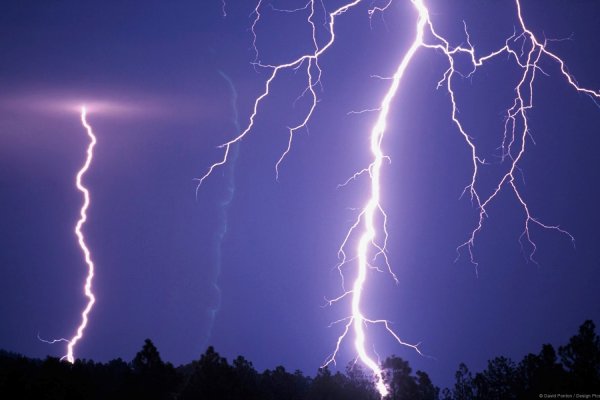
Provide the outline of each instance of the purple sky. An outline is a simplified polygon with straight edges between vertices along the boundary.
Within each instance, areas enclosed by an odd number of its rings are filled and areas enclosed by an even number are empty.
[[[416,16],[409,1],[396,0],[387,12],[368,21],[369,1],[338,19],[336,44],[321,58],[323,91],[308,130],[300,132],[276,182],[274,165],[287,144],[287,127],[298,122],[309,104],[306,98],[294,103],[304,88],[301,74],[285,73],[273,86],[273,96],[262,105],[253,131],[241,144],[235,167],[218,170],[195,196],[195,181],[223,152],[216,147],[236,133],[232,93],[222,71],[235,85],[240,126],[246,126],[253,102],[269,75],[252,67],[251,1],[229,1],[224,19],[219,0],[198,1],[84,2],[4,1],[0,9],[0,347],[34,357],[63,356],[65,346],[44,344],[36,338],[71,337],[79,321],[85,267],[72,231],[82,200],[72,183],[85,155],[86,137],[74,107],[82,101],[92,105],[88,119],[98,136],[95,159],[85,181],[93,197],[85,232],[96,262],[96,304],[85,336],[76,349],[76,356],[101,361],[121,357],[129,361],[150,336],[165,359],[177,364],[197,359],[210,343],[228,359],[241,353],[261,369],[279,365],[313,374],[333,349],[342,326],[327,326],[348,314],[347,302],[324,308],[324,298],[340,295],[336,252],[364,200],[368,182],[361,179],[340,190],[335,187],[369,162],[368,135],[376,114],[346,115],[350,111],[377,107],[390,82],[369,77],[391,75],[412,38]],[[494,202],[473,251],[480,267],[478,276],[464,251],[456,263],[456,247],[466,240],[478,217],[468,197],[458,198],[471,177],[470,151],[451,121],[448,93],[435,87],[446,69],[445,58],[432,50],[420,50],[395,101],[384,146],[392,162],[384,167],[383,205],[389,216],[389,257],[400,284],[381,274],[374,274],[365,296],[365,309],[375,318],[388,318],[404,341],[422,342],[421,350],[436,359],[422,357],[377,330],[370,330],[382,358],[395,353],[431,375],[436,385],[450,385],[459,361],[480,370],[489,358],[502,354],[518,359],[545,343],[564,344],[586,318],[600,323],[599,181],[600,109],[589,97],[577,93],[565,82],[555,64],[543,61],[530,116],[531,135],[518,182],[534,216],[567,229],[576,239],[576,250],[566,236],[532,227],[539,265],[528,263],[518,241],[525,217],[512,192],[507,191]],[[582,87],[600,89],[600,6],[597,2],[522,0],[524,17],[537,36],[567,40],[549,42],[548,48],[562,57]],[[506,109],[511,105],[517,69],[503,56],[468,79],[457,81],[460,115],[491,166],[482,174],[481,191],[488,194],[501,167],[497,157]],[[513,2],[436,1],[427,1],[436,28],[455,45],[465,43],[463,19],[477,50],[485,53],[501,46],[518,22]],[[303,1],[265,0],[257,31],[261,62],[272,64],[288,61],[311,48],[310,32],[303,14],[279,13],[269,8],[301,8]],[[342,369],[355,354],[349,345],[342,348],[338,364]],[[212,283],[216,278],[221,291],[220,305]],[[329,11],[343,2],[324,0]],[[225,214],[221,206],[234,192]]]

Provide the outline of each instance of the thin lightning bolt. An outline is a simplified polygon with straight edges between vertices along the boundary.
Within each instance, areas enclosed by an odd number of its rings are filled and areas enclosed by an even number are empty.
[[[88,271],[84,286],[84,293],[88,300],[86,306],[81,313],[81,322],[76,331],[75,335],[70,339],[63,338],[51,340],[42,339],[38,333],[38,339],[43,342],[50,344],[65,342],[67,343],[67,354],[60,359],[62,360],[66,359],[69,363],[74,363],[74,349],[78,341],[82,339],[89,320],[89,315],[95,303],[95,296],[92,290],[92,285],[94,274],[94,264],[82,230],[87,220],[87,213],[90,203],[90,197],[89,190],[84,186],[82,181],[84,176],[89,169],[93,159],[93,151],[97,141],[91,126],[87,123],[87,110],[85,106],[81,106],[80,113],[80,119],[83,126],[89,139],[88,146],[86,152],[86,158],[84,163],[78,172],[75,179],[75,186],[83,195],[84,200],[80,210],[80,215],[78,220],[75,225],[74,232],[78,240],[79,246],[84,256]]]
[[[397,278],[391,269],[386,253],[388,233],[386,226],[387,217],[381,204],[381,170],[386,159],[382,146],[392,102],[399,91],[401,82],[417,51],[422,48],[436,50],[447,59],[448,68],[436,87],[445,87],[450,98],[451,119],[470,150],[472,163],[471,180],[462,193],[467,193],[478,210],[478,222],[466,241],[457,248],[458,256],[463,248],[467,249],[472,263],[477,267],[473,251],[476,237],[483,227],[489,205],[506,186],[513,192],[524,212],[524,229],[518,241],[526,240],[533,247],[528,257],[533,263],[536,249],[530,230],[533,225],[559,232],[574,241],[572,234],[556,225],[549,225],[534,217],[528,204],[515,182],[515,174],[525,153],[529,129],[528,111],[533,108],[533,83],[539,73],[545,74],[539,64],[543,56],[558,64],[562,75],[575,90],[591,97],[595,101],[600,100],[600,92],[581,87],[569,73],[563,60],[546,48],[547,41],[539,41],[526,25],[522,13],[520,0],[515,0],[519,26],[500,48],[486,55],[479,56],[471,42],[465,23],[466,46],[451,46],[450,42],[436,32],[424,0],[410,0],[416,11],[415,39],[403,56],[393,76],[389,78],[390,85],[378,108],[367,110],[379,113],[370,134],[371,163],[367,167],[356,173],[341,186],[368,174],[370,182],[369,195],[357,218],[346,234],[338,253],[340,260],[338,267],[342,281],[343,294],[327,302],[333,304],[347,297],[351,297],[351,315],[333,323],[344,323],[345,328],[338,338],[334,352],[326,361],[325,366],[334,363],[342,342],[350,332],[354,332],[354,344],[358,357],[373,373],[376,387],[383,399],[389,392],[384,379],[384,372],[367,351],[367,338],[365,328],[368,324],[382,325],[400,344],[411,347],[420,354],[419,344],[415,345],[404,342],[391,328],[387,320],[367,318],[361,310],[362,297],[369,269],[381,270],[372,264],[378,257],[382,258],[387,270],[397,282]],[[501,148],[503,162],[508,159],[507,168],[488,197],[480,195],[477,184],[481,168],[486,164],[473,139],[466,131],[458,117],[457,97],[453,85],[456,77],[465,78],[455,68],[455,56],[467,54],[473,66],[468,78],[488,61],[506,53],[516,64],[521,72],[512,106],[507,109]],[[263,0],[259,0],[253,13],[255,17],[251,27],[255,57],[254,66],[271,70],[263,91],[256,99],[246,129],[220,147],[225,150],[222,159],[210,166],[205,174],[198,179],[198,189],[213,171],[229,161],[232,146],[242,140],[253,128],[260,104],[269,96],[272,83],[283,70],[303,70],[306,75],[306,86],[300,97],[308,95],[312,101],[303,118],[288,129],[289,137],[288,144],[275,164],[275,174],[278,179],[280,165],[291,149],[294,134],[307,126],[317,105],[316,85],[320,85],[322,72],[318,61],[336,41],[335,24],[338,17],[360,4],[362,0],[351,1],[329,13],[326,28],[330,38],[320,47],[317,38],[315,21],[315,0],[309,0],[303,8],[278,11],[293,12],[308,11],[307,23],[311,26],[314,51],[303,55],[287,63],[274,65],[261,63],[256,45],[257,37],[255,29],[261,18],[260,10]],[[351,289],[345,290],[344,268],[356,260],[356,274]],[[386,12],[394,0],[390,0],[382,7],[373,7],[368,13],[370,19],[376,13]],[[358,245],[352,251],[347,247],[358,236]],[[425,39],[427,34],[431,42]]]
[[[88,300],[87,304],[81,314],[81,322],[76,331],[75,335],[70,339],[63,338],[49,341],[40,338],[38,333],[38,339],[50,344],[61,342],[67,342],[67,354],[60,359],[66,359],[69,363],[74,363],[74,350],[78,341],[82,339],[89,320],[89,315],[95,302],[95,296],[92,290],[92,283],[94,275],[94,264],[82,230],[87,220],[87,213],[90,203],[90,197],[89,190],[83,185],[82,181],[85,174],[88,170],[93,159],[93,151],[97,141],[91,126],[87,123],[87,111],[85,106],[81,106],[81,122],[86,131],[89,141],[86,153],[86,158],[83,165],[76,175],[75,184],[77,188],[83,195],[84,200],[80,212],[80,216],[74,228],[74,232],[77,237],[79,246],[84,256],[88,271],[84,287],[84,293]]]

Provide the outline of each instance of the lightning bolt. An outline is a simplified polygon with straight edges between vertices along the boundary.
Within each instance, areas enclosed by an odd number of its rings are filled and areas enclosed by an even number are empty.
[[[221,303],[221,289],[219,285],[219,277],[221,272],[222,254],[222,244],[228,228],[228,209],[234,197],[235,191],[235,166],[239,153],[240,144],[236,143],[232,149],[228,165],[229,168],[225,171],[226,185],[226,193],[219,203],[219,211],[218,218],[219,226],[214,236],[215,256],[212,286],[217,296],[216,305],[208,309],[210,318],[206,336],[206,340],[210,338],[215,319]],[[231,108],[233,112],[232,122],[236,131],[240,131],[237,103],[238,94],[234,84],[230,77],[222,71],[218,71],[221,77],[226,81],[230,91],[231,97]]]
[[[90,197],[89,190],[83,185],[82,181],[83,177],[88,170],[93,159],[93,151],[97,141],[91,126],[87,123],[87,110],[85,106],[81,106],[81,122],[90,141],[87,148],[85,161],[83,165],[76,175],[76,187],[82,193],[84,200],[80,212],[80,216],[75,226],[74,231],[77,237],[79,246],[83,254],[88,269],[84,287],[84,293],[88,300],[87,304],[81,314],[81,322],[76,331],[75,335],[68,341],[66,359],[73,364],[74,360],[74,349],[78,341],[82,339],[83,335],[88,323],[88,316],[92,309],[95,302],[95,296],[92,290],[92,285],[94,274],[94,263],[91,256],[91,253],[86,243],[82,229],[87,220],[87,213],[90,203]]]
[[[342,186],[363,176],[368,176],[370,184],[368,196],[354,223],[347,232],[338,252],[340,261],[337,267],[342,280],[343,294],[327,302],[331,305],[347,297],[351,299],[351,315],[333,323],[344,323],[345,327],[338,339],[334,351],[323,366],[334,363],[342,342],[350,332],[354,332],[354,345],[358,358],[372,371],[376,387],[383,399],[389,392],[384,377],[384,372],[375,360],[369,355],[365,327],[370,324],[383,326],[398,343],[412,348],[420,354],[419,344],[414,345],[405,342],[391,329],[388,320],[370,318],[364,315],[361,307],[363,293],[370,268],[381,270],[374,263],[380,256],[391,277],[398,282],[386,256],[387,233],[387,216],[381,204],[381,170],[387,157],[382,146],[392,102],[400,90],[400,85],[416,53],[421,48],[435,50],[447,59],[448,67],[436,87],[444,87],[449,95],[451,108],[451,119],[470,151],[472,166],[471,179],[462,194],[468,193],[478,212],[477,223],[465,242],[457,247],[458,256],[465,247],[477,273],[477,266],[473,250],[478,233],[483,229],[488,207],[505,187],[511,190],[521,206],[524,214],[524,226],[519,241],[526,240],[532,248],[528,258],[535,263],[534,255],[537,248],[531,236],[531,226],[536,226],[561,233],[574,242],[572,234],[557,225],[546,224],[534,216],[529,205],[515,182],[515,174],[525,153],[527,140],[530,134],[528,115],[533,106],[533,84],[537,75],[545,73],[539,65],[543,56],[558,64],[562,75],[575,90],[589,96],[596,101],[600,99],[600,92],[579,86],[561,58],[547,48],[547,41],[540,41],[526,25],[522,13],[520,0],[515,0],[519,26],[499,49],[484,55],[479,55],[472,44],[465,24],[466,45],[453,46],[435,30],[424,0],[410,0],[417,14],[413,41],[402,57],[379,107],[367,111],[377,111],[377,117],[370,134],[371,163],[348,179]],[[520,71],[520,78],[514,90],[515,94],[513,104],[507,109],[501,148],[502,163],[507,163],[506,170],[490,194],[484,197],[478,190],[478,182],[481,170],[486,164],[472,137],[465,129],[458,116],[458,103],[453,84],[457,78],[468,78],[488,61],[504,54],[515,62]],[[256,99],[246,129],[220,147],[224,149],[223,157],[209,167],[206,173],[198,179],[198,189],[214,170],[229,162],[232,146],[244,139],[253,128],[261,103],[269,96],[272,83],[283,70],[303,70],[306,78],[306,86],[300,97],[307,95],[312,100],[302,119],[288,128],[289,141],[275,165],[275,177],[279,178],[279,167],[290,150],[296,132],[307,127],[317,104],[316,86],[320,85],[322,72],[318,61],[336,41],[335,24],[338,17],[360,4],[361,0],[351,1],[329,13],[326,28],[329,35],[328,40],[320,46],[316,35],[315,12],[315,0],[309,0],[304,7],[291,10],[273,10],[289,12],[308,11],[307,22],[312,28],[313,51],[286,63],[273,65],[261,63],[256,45],[257,37],[255,29],[261,18],[260,10],[263,0],[259,0],[253,13],[254,17],[251,29],[255,54],[254,66],[271,71],[262,92]],[[454,67],[458,55],[468,55],[473,69],[466,77]],[[355,275],[351,289],[345,290],[345,271],[352,261]],[[385,5],[371,8],[368,13],[370,18],[376,13],[386,12],[394,0],[389,0]],[[357,237],[358,243],[355,249],[349,248]]]
[[[531,214],[530,207],[515,182],[515,173],[518,169],[518,165],[526,151],[527,138],[530,134],[528,113],[533,107],[533,84],[538,73],[546,74],[538,64],[544,56],[558,64],[562,75],[573,89],[589,96],[596,102],[600,97],[600,92],[581,87],[567,70],[565,63],[559,56],[547,49],[547,40],[540,41],[526,25],[522,13],[520,0],[515,0],[520,31],[507,39],[504,46],[493,53],[477,58],[465,26],[465,31],[469,48],[460,47],[450,50],[448,42],[443,41],[443,49],[448,58],[450,66],[439,85],[445,80],[452,104],[452,119],[472,150],[473,173],[471,182],[465,189],[476,203],[479,210],[478,222],[466,241],[457,248],[457,252],[466,247],[469,253],[471,262],[477,267],[473,253],[476,235],[482,230],[489,205],[497,196],[505,186],[509,186],[521,206],[525,216],[523,231],[519,239],[520,243],[524,237],[532,248],[527,258],[537,264],[534,257],[537,247],[531,236],[531,226],[536,225],[542,228],[556,231],[565,235],[574,243],[575,239],[570,233],[559,226],[546,224]],[[489,196],[483,198],[476,189],[479,167],[485,163],[477,154],[477,149],[457,118],[457,108],[455,94],[452,88],[452,79],[456,74],[453,56],[460,52],[469,54],[473,65],[471,75],[485,62],[503,53],[508,54],[521,70],[521,77],[515,89],[515,97],[512,105],[506,112],[504,132],[502,143],[502,160],[508,159],[508,169]],[[442,39],[430,28],[436,37]]]
[[[92,129],[87,120],[87,109],[83,105],[80,110],[80,118],[89,140],[84,163],[78,172],[75,179],[75,186],[83,194],[83,203],[81,207],[78,220],[75,225],[74,232],[77,238],[79,246],[83,254],[85,262],[87,266],[87,275],[84,286],[84,293],[88,300],[86,305],[81,314],[81,321],[74,336],[70,339],[63,338],[51,340],[41,339],[38,333],[38,339],[49,344],[54,344],[60,342],[67,342],[67,354],[60,359],[62,360],[66,359],[69,363],[74,363],[74,350],[77,343],[82,339],[89,320],[89,315],[95,303],[95,296],[92,290],[92,285],[94,274],[94,264],[82,230],[87,220],[87,213],[90,203],[90,197],[89,190],[83,185],[83,178],[92,163],[93,157],[93,151],[97,141]]]

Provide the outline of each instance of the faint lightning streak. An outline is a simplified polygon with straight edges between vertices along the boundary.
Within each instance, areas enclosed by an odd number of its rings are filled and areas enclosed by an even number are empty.
[[[215,254],[215,258],[214,262],[215,268],[212,281],[212,285],[217,295],[217,301],[215,306],[209,309],[210,319],[206,335],[206,340],[210,339],[216,316],[221,304],[221,289],[219,285],[219,277],[221,272],[222,254],[222,247],[223,241],[228,229],[228,209],[234,197],[235,191],[235,167],[239,152],[240,143],[236,143],[232,148],[232,153],[228,165],[229,168],[225,171],[226,187],[226,193],[219,203],[219,226],[214,236]],[[237,103],[238,94],[234,84],[230,77],[219,69],[218,73],[226,81],[231,95],[230,105],[233,113],[232,120],[236,132],[240,131]]]
[[[69,340],[65,338],[53,339],[51,340],[43,339],[40,335],[38,331],[37,337],[39,341],[49,344],[55,344],[60,342],[64,342],[68,343],[69,341]],[[66,356],[62,358],[63,360]]]
[[[302,7],[301,7],[294,9],[283,9],[277,8],[271,4],[269,4],[272,10],[279,12],[288,13],[293,13],[304,10],[308,9],[308,7],[314,2],[310,1],[307,3]]]
[[[75,226],[75,233],[78,239],[79,246],[83,254],[88,268],[88,272],[84,287],[84,291],[85,295],[88,299],[87,305],[81,314],[81,322],[77,329],[76,333],[68,342],[66,358],[70,363],[74,363],[74,349],[78,341],[83,337],[84,331],[88,323],[88,316],[95,302],[95,296],[92,290],[92,283],[94,275],[94,265],[89,248],[88,249],[82,229],[87,220],[87,213],[90,203],[90,197],[88,189],[83,185],[82,181],[83,177],[90,167],[93,157],[93,150],[96,143],[96,138],[91,127],[87,121],[87,111],[85,106],[81,106],[81,122],[90,140],[86,151],[87,156],[84,164],[76,176],[76,188],[83,194],[84,200],[83,204],[80,210],[80,217]]]

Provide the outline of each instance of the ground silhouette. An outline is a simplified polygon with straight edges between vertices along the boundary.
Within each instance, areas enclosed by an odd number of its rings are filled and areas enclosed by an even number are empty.
[[[372,376],[355,363],[349,365],[344,373],[331,371],[326,368],[319,369],[313,378],[300,371],[289,372],[282,365],[259,373],[250,362],[240,355],[230,363],[211,347],[196,361],[175,368],[172,364],[162,360],[158,350],[150,339],[146,339],[142,348],[130,363],[119,359],[100,364],[90,360],[77,360],[72,364],[50,356],[43,360],[28,358],[18,354],[0,350],[0,399],[136,399],[255,400],[376,400],[380,398],[373,385]],[[596,333],[594,323],[590,319],[581,325],[577,334],[556,351],[552,345],[545,344],[539,353],[526,355],[518,364],[508,358],[500,356],[488,361],[487,369],[473,374],[465,364],[460,364],[456,372],[454,386],[440,391],[424,371],[413,372],[408,362],[396,356],[387,357],[381,364],[390,393],[385,400],[508,400],[532,399],[555,394],[574,395],[600,395],[600,339]]]

